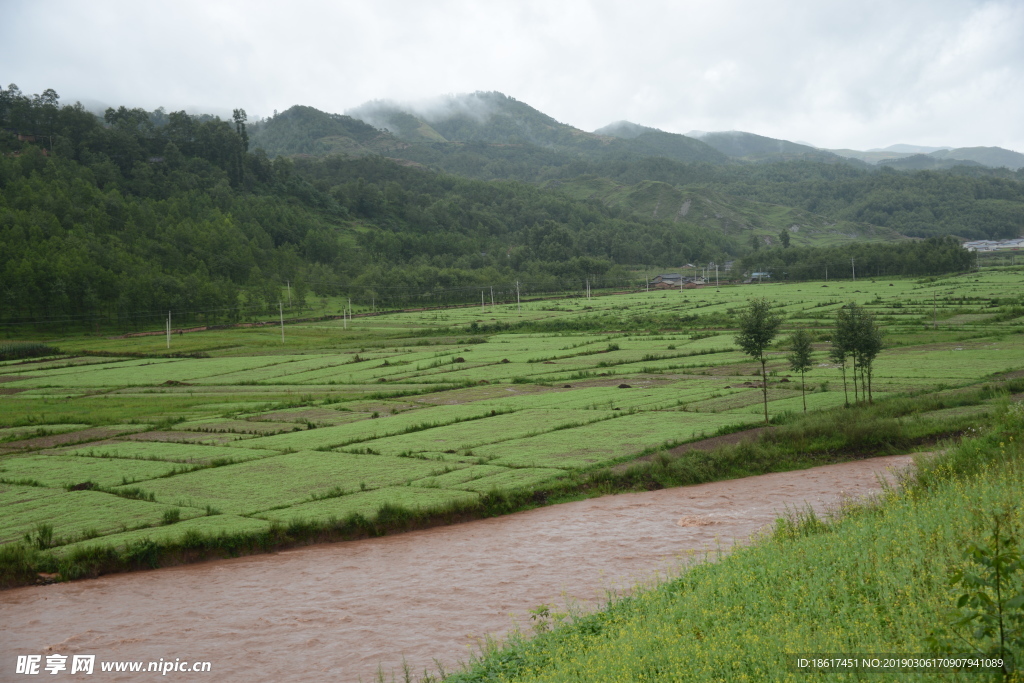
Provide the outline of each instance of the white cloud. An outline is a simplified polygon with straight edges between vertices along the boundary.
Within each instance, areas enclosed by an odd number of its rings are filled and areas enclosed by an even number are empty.
[[[956,145],[997,145],[1024,151],[1024,40],[1024,5],[1016,1],[836,0],[829,2],[723,0],[719,2],[521,1],[507,3],[463,0],[350,2],[228,2],[181,0],[170,5],[107,0],[22,0],[8,3],[0,34],[0,78],[33,93],[53,86],[66,100],[87,99],[132,106],[203,109],[223,113],[241,105],[255,116],[300,103],[339,113],[373,99],[415,100],[450,93],[497,89],[565,122],[590,131],[620,118],[673,131],[737,129],[834,147],[876,147],[898,142]]]

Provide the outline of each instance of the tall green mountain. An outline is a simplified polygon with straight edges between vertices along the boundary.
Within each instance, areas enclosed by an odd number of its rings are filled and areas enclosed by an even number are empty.
[[[342,153],[354,156],[378,153],[399,142],[392,135],[351,116],[325,113],[312,107],[296,105],[268,119],[249,125],[250,144],[255,148],[262,148],[271,156],[287,156],[299,154],[318,156]]]
[[[647,157],[662,157],[680,161],[696,161],[716,163],[724,163],[728,161],[727,155],[692,137],[671,133],[625,121],[621,121],[609,125],[595,131],[597,135],[613,137],[618,139],[614,146],[624,152]]]

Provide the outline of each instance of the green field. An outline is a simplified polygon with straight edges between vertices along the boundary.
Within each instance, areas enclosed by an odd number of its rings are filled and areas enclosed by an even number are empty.
[[[0,363],[0,543],[11,544],[27,536],[53,557],[85,548],[267,530],[277,525],[342,519],[356,513],[371,520],[382,505],[424,510],[469,507],[497,494],[539,489],[694,440],[755,426],[764,418],[758,365],[734,347],[735,318],[751,296],[768,297],[785,317],[780,343],[795,328],[806,328],[816,337],[813,368],[806,375],[808,409],[832,409],[845,404],[842,375],[826,358],[836,311],[847,302],[862,304],[886,330],[886,347],[875,363],[873,386],[875,400],[954,394],[1017,376],[1024,368],[1023,269],[995,268],[946,278],[768,284],[675,291],[611,293],[597,297],[528,301],[522,304],[421,311],[357,317],[345,329],[339,321],[286,324],[284,342],[279,327],[234,328],[173,337],[169,352],[207,357],[170,357],[163,335],[114,338],[87,335],[34,339],[60,348],[66,356]],[[781,425],[803,412],[799,375],[789,371],[784,347],[777,344],[769,354],[769,415]],[[934,423],[985,417],[988,405],[980,398],[973,404],[933,414]]]

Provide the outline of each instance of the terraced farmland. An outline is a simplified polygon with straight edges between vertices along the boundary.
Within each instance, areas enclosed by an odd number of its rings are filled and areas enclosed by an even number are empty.
[[[56,557],[98,546],[118,548],[147,539],[161,543],[338,520],[357,514],[372,520],[380,509],[471,509],[475,502],[513,491],[531,490],[699,439],[744,429],[763,420],[759,367],[733,346],[735,316],[752,296],[768,297],[786,318],[780,341],[794,328],[807,328],[815,337],[814,365],[805,378],[810,410],[833,408],[847,402],[841,371],[827,357],[836,310],[854,301],[873,314],[887,332],[887,346],[875,363],[873,387],[876,400],[916,393],[952,392],[1024,373],[1024,320],[1021,316],[1024,270],[1005,267],[943,279],[781,284],[613,294],[593,298],[524,302],[521,310],[507,305],[357,317],[346,328],[334,321],[286,324],[284,342],[279,328],[226,329],[172,338],[171,352],[209,357],[168,357],[164,337],[40,339],[67,352],[60,357],[0,363],[0,544],[28,540]],[[789,370],[785,349],[776,344],[769,353],[769,413],[778,423],[803,410],[800,378]],[[935,413],[935,420],[985,415],[985,404]]]

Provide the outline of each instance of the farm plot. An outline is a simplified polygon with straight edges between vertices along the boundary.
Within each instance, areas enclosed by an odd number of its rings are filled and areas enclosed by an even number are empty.
[[[180,542],[189,534],[198,534],[206,538],[224,535],[255,533],[268,530],[272,523],[263,520],[233,515],[219,514],[194,517],[185,517],[196,512],[188,508],[178,508],[182,517],[181,521],[169,525],[155,526],[148,526],[130,531],[103,534],[98,537],[62,545],[47,551],[57,557],[69,555],[77,550],[92,547],[104,547],[123,548],[128,544],[148,540],[158,543]]]
[[[87,424],[45,424],[28,426],[0,428],[0,442],[17,440],[32,436],[44,437],[53,434],[57,434],[85,429],[90,426]]]
[[[305,425],[300,426],[294,422],[277,422],[257,420],[214,418],[202,418],[186,421],[173,426],[172,430],[205,433],[212,435],[221,433],[254,436],[267,436],[305,429]]]
[[[611,411],[582,411],[555,409],[540,410],[533,409],[485,417],[430,429],[373,440],[360,442],[350,448],[390,455],[428,451],[463,451],[485,444],[494,443],[611,418],[616,414]]]
[[[900,349],[878,357],[875,366],[875,375],[882,378],[914,378],[965,379],[976,380],[989,374],[1024,368],[1024,339],[1001,339],[997,341],[977,341],[952,344],[945,348],[913,349]]]
[[[398,486],[382,488],[372,491],[358,492],[338,497],[304,503],[261,513],[260,518],[283,523],[295,521],[320,522],[342,519],[351,514],[360,514],[370,519],[374,518],[380,507],[385,504],[401,506],[407,509],[423,509],[442,508],[447,505],[468,503],[478,499],[478,494],[469,491],[453,490],[429,487],[425,488],[414,486]]]
[[[348,357],[336,354],[317,354],[311,355],[276,357],[276,362],[266,363],[258,367],[246,368],[221,373],[205,377],[198,381],[204,384],[227,384],[264,382],[282,377],[332,368],[350,361]]]
[[[350,410],[340,410],[332,408],[301,407],[239,416],[248,421],[288,423],[305,425],[311,423],[321,426],[333,426],[370,418],[371,412],[354,412]]]
[[[160,442],[193,444],[212,445],[217,446],[241,439],[252,437],[248,435],[236,433],[214,433],[179,431],[172,431],[153,431],[130,435],[124,438],[130,441],[137,441]]]
[[[491,491],[513,490],[537,486],[551,481],[565,475],[564,470],[554,468],[523,467],[519,468],[505,468],[505,472],[497,472],[453,486],[453,488],[484,493]]]
[[[580,387],[567,389],[563,388],[540,394],[516,396],[505,398],[489,399],[482,402],[500,409],[515,410],[546,408],[555,408],[581,410],[594,410],[635,409],[648,410],[672,407],[682,401],[686,401],[708,393],[708,389],[704,387],[682,389],[676,386],[634,387],[630,389],[621,389],[616,386]]]
[[[622,417],[593,424],[500,443],[474,449],[474,454],[488,460],[488,464],[518,467],[553,467],[567,469],[581,468],[637,454],[643,450],[666,443],[682,442],[713,435],[717,429],[723,426],[757,422],[757,416],[697,414],[679,412],[651,411]]]
[[[410,458],[314,451],[301,451],[294,453],[199,471],[146,482],[140,486],[146,493],[153,493],[158,501],[200,508],[211,507],[225,513],[248,515],[278,507],[295,504],[334,491],[356,491],[398,485],[442,471],[446,467],[459,467],[459,463],[441,463]]]
[[[770,390],[769,395],[768,411],[770,415],[775,415],[785,412],[803,412],[803,400],[799,393],[793,395],[791,391],[787,397],[780,397],[781,392],[776,393]],[[833,391],[825,393],[810,393],[806,394],[807,410],[816,410],[840,406],[847,402],[840,387],[840,391]],[[759,401],[748,405],[720,411],[724,414],[740,414],[763,415],[763,405],[761,401],[761,392],[757,391]],[[876,399],[880,399],[889,394],[874,390],[873,394]]]
[[[439,426],[486,416],[494,410],[490,406],[470,405],[438,406],[392,415],[383,415],[379,418],[335,426],[252,439],[237,443],[238,447],[253,448],[290,449],[323,449],[339,447],[354,443],[397,434],[420,428],[426,425]]]
[[[116,363],[81,367],[68,370],[51,371],[37,375],[34,379],[12,382],[13,386],[54,387],[64,388],[154,385],[169,382],[191,382],[214,375],[279,363],[281,359],[270,356],[206,359],[150,359],[146,361],[124,361]]]
[[[38,454],[19,456],[4,456],[0,461],[0,478],[11,483],[32,482],[42,486],[56,487],[73,486],[88,482],[107,487],[166,476],[178,471],[191,469],[186,465],[163,461],[130,460],[95,457]]]
[[[150,441],[144,442],[111,440],[83,447],[77,447],[61,454],[97,458],[110,458],[166,461],[175,463],[208,465],[218,461],[231,462],[278,455],[279,451],[266,449],[238,449],[232,447]]]
[[[172,506],[124,498],[96,491],[52,491],[54,495],[41,495],[28,499],[18,489],[28,488],[0,484],[0,543],[11,543],[36,532],[39,524],[44,522],[52,527],[53,545],[77,541],[84,536],[99,536],[145,525],[155,526],[163,523],[165,513],[172,510]],[[183,519],[200,514],[199,511],[180,510],[177,514]]]
[[[113,425],[98,427],[92,427],[81,430],[62,432],[45,436],[37,436],[27,439],[3,443],[3,448],[14,450],[38,450],[46,448],[53,448],[66,445],[98,441],[126,434],[147,430],[152,426],[143,424],[128,424],[124,425]]]

